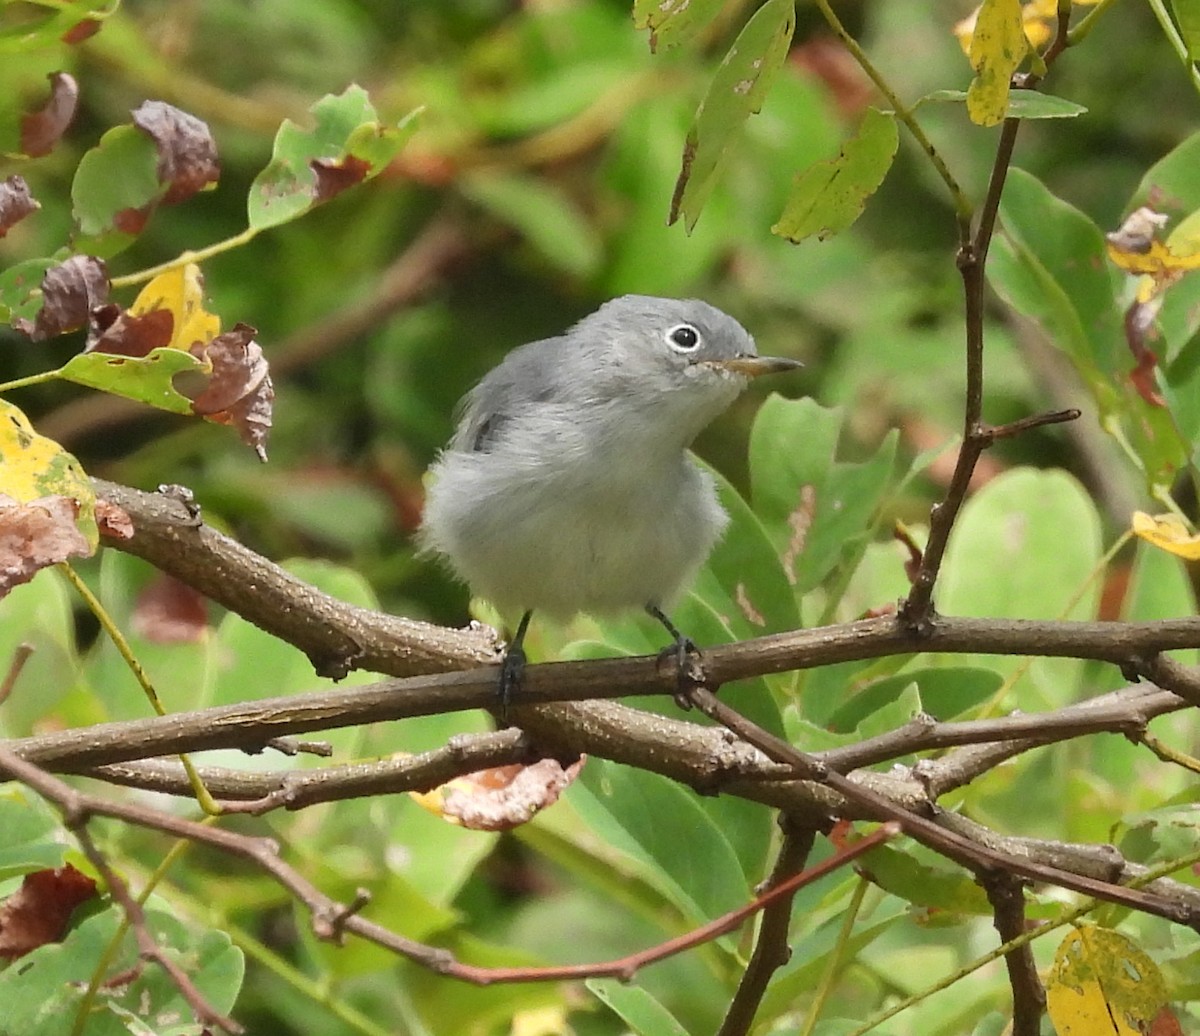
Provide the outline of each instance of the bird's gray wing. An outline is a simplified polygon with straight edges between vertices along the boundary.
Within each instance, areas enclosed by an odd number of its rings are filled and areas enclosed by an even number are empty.
[[[542,403],[564,399],[570,384],[563,376],[561,360],[568,344],[561,336],[527,344],[513,351],[465,396],[459,406],[458,421],[451,448],[465,452],[488,452],[503,435],[505,426],[523,411],[535,408]]]

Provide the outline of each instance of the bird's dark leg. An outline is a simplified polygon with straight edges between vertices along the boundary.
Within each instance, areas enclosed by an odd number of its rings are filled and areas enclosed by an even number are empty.
[[[498,694],[502,720],[506,717],[508,707],[519,688],[526,661],[526,654],[522,646],[532,614],[531,608],[523,614],[513,637],[509,643],[502,661],[498,689]]]
[[[696,646],[692,640],[684,635],[670,620],[660,608],[653,604],[647,604],[645,610],[663,625],[673,639],[673,643],[661,651],[659,655],[660,659],[672,657],[676,665],[677,681],[676,703],[686,709],[691,707],[689,692],[696,678],[689,663],[689,656],[698,654]]]

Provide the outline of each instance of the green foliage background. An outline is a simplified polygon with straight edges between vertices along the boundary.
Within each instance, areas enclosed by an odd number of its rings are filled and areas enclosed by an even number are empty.
[[[837,154],[870,96],[813,7],[800,7],[792,56],[734,142],[693,234],[665,223],[688,127],[730,41],[755,4],[730,2],[697,43],[651,53],[624,0],[207,1],[123,4],[83,45],[1,52],[0,83],[11,116],[37,102],[48,70],[69,68],[82,84],[82,112],[52,156],[18,165],[43,208],[0,240],[0,267],[55,253],[71,234],[71,182],[82,155],[145,98],[163,99],[205,120],[217,139],[224,171],[218,189],[158,213],[109,267],[117,277],[237,235],[245,226],[247,194],[285,117],[303,124],[314,101],[358,82],[389,124],[420,108],[414,138],[380,178],[203,263],[212,309],[258,327],[279,391],[267,468],[224,429],[139,409],[59,383],[24,390],[18,403],[92,473],[142,487],[182,482],[203,502],[205,518],[345,600],[456,625],[468,619],[466,592],[411,548],[425,467],[450,430],[454,400],[513,345],[558,331],[608,297],[627,292],[704,297],[740,317],[764,351],[806,360],[783,391],[801,404],[751,395],[699,440],[697,451],[723,475],[734,526],[679,618],[701,644],[853,617],[904,594],[903,551],[886,537],[895,518],[920,528],[942,485],[931,453],[961,426],[963,321],[953,207],[909,139],[879,192],[849,232],[795,245],[771,234],[796,173]],[[765,874],[776,837],[768,811],[737,800],[703,799],[664,780],[593,759],[566,803],[502,839],[450,828],[401,798],[338,803],[245,824],[274,836],[327,893],[347,899],[367,885],[376,919],[481,963],[593,961],[644,946],[736,906]],[[339,949],[315,942],[287,895],[257,874],[193,849],[171,870],[160,908],[230,936],[187,948],[213,957],[233,984],[237,945],[250,969],[235,1014],[255,1032],[491,1033],[541,1006],[558,1010],[578,1035],[662,1031],[661,1006],[691,1033],[715,1031],[750,944],[738,933],[646,971],[632,989],[595,982],[596,997],[547,985],[465,989],[356,942]],[[1059,229],[1115,229],[1148,170],[1195,130],[1196,94],[1146,7],[1114,3],[1085,42],[1057,64],[1047,88],[1088,107],[1086,116],[1025,123],[997,250],[999,295],[1053,328],[1079,314],[1039,312],[1021,265],[1026,252],[1044,261]],[[1100,604],[1102,555],[1146,496],[1146,478],[1098,430],[1097,405],[1087,401],[1080,434],[1049,428],[1001,444],[989,456],[1001,474],[963,511],[936,600],[946,614],[1095,617]],[[850,664],[732,687],[726,699],[813,749],[883,732],[925,707],[945,719],[985,708],[1049,709],[1121,683],[1120,673],[1074,660],[1005,661],[961,658]],[[1191,800],[1184,780],[1111,737],[1036,755],[979,780],[964,797],[974,815],[999,828],[1064,839],[1105,840],[1115,829],[1149,861],[1178,847],[1152,837],[1154,811]],[[972,958],[988,922],[973,884],[919,853],[867,902],[827,1009],[831,1018],[857,1018]],[[0,661],[23,636],[39,643],[29,675],[46,691],[4,704],[4,733],[146,714],[119,661],[49,572],[0,606]],[[318,682],[303,657],[233,616],[222,616],[207,643],[163,646],[132,639],[171,709],[312,689]],[[897,93],[908,99],[969,84],[972,72],[951,32],[963,4],[859,3],[839,12]],[[1055,384],[1088,401],[1069,374],[1046,377],[1047,348],[997,302],[988,312],[985,415],[997,424],[1061,404]],[[831,951],[854,880],[844,876],[798,896],[792,956],[763,1007],[764,1032],[794,1032]],[[304,333],[378,292],[387,266],[435,224],[455,228],[462,253],[430,290],[349,339]],[[892,1033],[994,1032],[1007,1000],[1002,975],[988,971],[888,1022]],[[920,120],[974,201],[986,187],[996,133],[971,126],[960,103],[927,102]],[[1192,613],[1192,587],[1173,559],[1131,552],[1124,618]],[[452,715],[330,737],[342,759],[433,747],[485,720]],[[539,629],[530,643],[543,656],[654,650],[655,632],[639,620],[599,628],[584,618],[567,630]],[[149,568],[111,550],[82,570],[126,629]],[[848,506],[821,512],[797,571],[782,566],[795,484],[819,485]],[[0,330],[0,377],[10,381],[62,363],[82,345],[80,335],[38,345]],[[1180,316],[1168,344],[1183,433],[1171,463],[1189,458],[1193,317]],[[109,845],[132,875],[145,875],[163,855],[156,835],[114,828]],[[1200,948],[1173,929],[1158,959],[1187,995],[1186,965]],[[740,575],[767,609],[759,626],[728,605]],[[1071,294],[1083,251],[1067,252],[1051,277]],[[1031,519],[1011,556],[1001,533],[1013,513]],[[1118,354],[1094,378],[1119,377],[1128,359]],[[15,792],[0,805],[23,817],[31,805]],[[1195,728],[1177,717],[1165,728],[1187,741]],[[1196,174],[1183,192],[1200,207]]]

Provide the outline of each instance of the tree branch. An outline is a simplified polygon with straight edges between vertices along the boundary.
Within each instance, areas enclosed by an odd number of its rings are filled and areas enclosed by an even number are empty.
[[[95,478],[92,482],[99,496],[127,512],[135,529],[131,539],[105,541],[110,545],[140,557],[235,612],[252,623],[306,652],[318,674],[338,678],[357,667],[398,674],[443,671],[496,660],[496,640],[481,628],[453,630],[355,607],[330,597],[205,524],[174,496],[148,493]]]

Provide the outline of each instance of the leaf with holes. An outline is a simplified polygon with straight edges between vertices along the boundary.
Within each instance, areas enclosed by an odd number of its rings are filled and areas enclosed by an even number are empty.
[[[415,111],[393,126],[381,124],[365,90],[354,84],[339,95],[326,95],[310,109],[315,121],[312,129],[305,129],[286,119],[276,134],[271,161],[256,177],[248,197],[249,226],[258,230],[288,222],[357,183],[373,178],[398,154],[415,128]]]
[[[846,142],[835,159],[817,163],[798,175],[792,187],[782,217],[771,229],[773,233],[797,243],[815,234],[821,241],[847,228],[861,215],[867,200],[880,186],[894,160],[899,144],[898,130],[894,115],[871,108],[867,110],[857,133]]]
[[[692,230],[713,187],[723,158],[736,133],[750,115],[759,111],[771,83],[786,59],[795,25],[794,0],[768,0],[748,21],[720,65],[695,117],[686,139],[681,170],[675,186],[668,222],[673,224],[682,214],[688,233]]]

